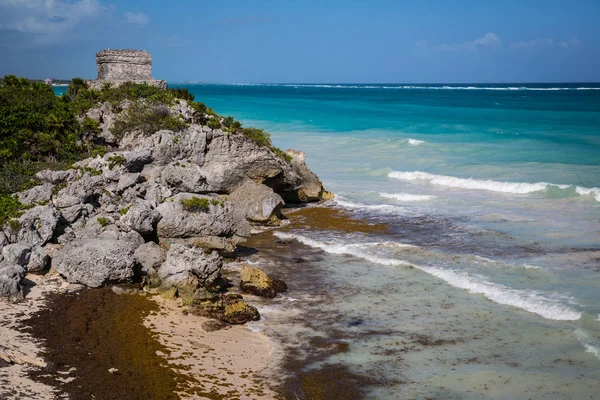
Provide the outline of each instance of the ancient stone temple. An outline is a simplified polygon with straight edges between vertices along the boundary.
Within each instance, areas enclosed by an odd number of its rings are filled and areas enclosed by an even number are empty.
[[[152,76],[152,57],[147,51],[141,50],[104,50],[96,53],[96,60],[98,71],[98,75],[97,80],[87,81],[91,88],[100,89],[104,83],[111,83],[112,86],[118,86],[125,82],[146,83],[150,85],[162,88],[168,87],[165,80],[155,80]]]

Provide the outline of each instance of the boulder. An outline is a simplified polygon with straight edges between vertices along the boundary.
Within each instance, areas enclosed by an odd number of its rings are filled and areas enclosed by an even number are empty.
[[[72,182],[66,187],[59,191],[52,201],[57,208],[65,208],[87,203],[91,203],[95,202],[95,199],[101,195],[105,185],[107,184],[107,178],[101,175],[93,175],[83,174],[80,179]]]
[[[31,250],[31,254],[29,258],[29,261],[26,266],[27,272],[39,272],[43,271],[49,267],[50,261],[50,256],[46,252],[44,248],[36,244]]]
[[[157,227],[158,236],[162,238],[189,238],[201,236],[217,236],[230,238],[234,236],[245,237],[250,236],[250,226],[241,213],[229,202],[221,202],[217,199],[205,196],[182,193],[168,199],[155,209],[163,216]],[[204,210],[185,210],[182,202],[195,198],[208,200],[208,207]]]
[[[155,273],[166,260],[166,252],[159,246],[153,242],[148,242],[140,246],[135,250],[134,255],[135,260],[142,266],[142,270],[148,274]]]
[[[255,307],[249,305],[242,300],[240,300],[230,304],[226,305],[222,316],[222,320],[230,324],[243,324],[250,321],[256,321],[260,319],[260,315],[258,311]]]
[[[165,166],[161,173],[161,179],[164,184],[176,193],[184,192],[195,193],[206,193],[211,191],[206,181],[206,178],[202,172],[201,168],[197,165],[183,161],[182,162],[176,161]]]
[[[288,191],[283,194],[284,200],[292,202],[312,202],[322,200],[322,196],[324,191],[323,186],[317,175],[312,172],[306,165],[305,160],[305,153],[293,150],[289,150],[285,153],[292,157],[291,165],[293,170],[300,178],[297,186],[292,192]]]
[[[241,186],[228,196],[227,200],[236,206],[248,220],[258,223],[266,223],[277,219],[282,218],[281,209],[284,204],[283,199],[270,188],[266,186],[247,179],[242,186]]]
[[[77,175],[77,171],[73,169],[61,171],[45,170],[39,171],[36,175],[36,177],[44,182],[52,184],[63,184],[74,179]]]
[[[14,302],[23,300],[22,282],[26,275],[26,271],[24,267],[19,265],[2,262],[0,265],[0,297],[5,297]]]
[[[257,268],[244,265],[241,269],[240,276],[241,284],[240,286],[242,291],[254,294],[261,297],[274,298],[278,293],[287,291],[287,284],[283,281],[269,276],[263,271]]]
[[[126,214],[122,215],[120,221],[127,226],[142,235],[147,235],[155,232],[157,225],[163,216],[157,211],[144,202],[138,201],[127,210]]]
[[[37,206],[26,211],[22,216],[18,218],[18,222],[17,226],[13,228],[9,227],[5,232],[10,242],[13,243],[22,242],[31,245],[43,245],[47,243],[52,239],[59,220],[58,214],[52,206],[49,205],[45,206]]]
[[[52,261],[52,265],[69,283],[80,283],[90,287],[99,287],[105,284],[115,282],[125,282],[130,281],[134,274],[134,249],[137,247],[133,241],[106,239],[84,239],[71,242],[64,246]]]
[[[26,266],[29,262],[32,251],[32,246],[22,243],[17,243],[15,244],[10,244],[3,247],[2,252],[3,260],[5,263],[18,265],[22,266]]]
[[[158,269],[158,275],[162,282],[162,286],[190,287],[194,288],[201,287],[205,287],[212,284],[219,277],[223,261],[216,251],[206,255],[203,250],[198,248],[191,248],[176,243],[171,245],[167,255],[165,263]]]
[[[19,193],[18,194],[19,201],[25,206],[29,206],[33,205],[37,203],[46,203],[50,200],[52,196],[52,192],[54,185],[50,183],[43,183],[42,185],[36,186],[26,191]]]
[[[139,183],[145,182],[145,177],[139,173],[121,173],[117,186],[116,191],[118,193],[122,193],[126,190],[134,186]]]

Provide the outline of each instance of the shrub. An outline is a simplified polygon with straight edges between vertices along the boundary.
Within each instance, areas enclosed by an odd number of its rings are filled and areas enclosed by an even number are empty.
[[[108,158],[108,165],[110,170],[113,170],[115,166],[120,166],[124,165],[127,161],[128,160],[124,157],[120,155],[116,155]]]
[[[151,135],[160,130],[166,129],[171,130],[176,132],[181,130],[186,127],[185,122],[178,118],[171,116],[168,107],[161,103],[148,105],[140,101],[133,104],[116,119],[111,132],[118,137],[122,137],[126,133],[136,130],[145,135]]]
[[[233,117],[229,116],[223,120],[223,124],[227,129],[230,132],[235,132],[238,130],[242,128],[242,124],[238,121],[236,121]]]
[[[133,206],[132,204],[131,204],[126,207],[120,210],[119,211],[120,215],[122,216],[126,215]]]
[[[97,220],[101,227],[103,227],[103,228],[109,225],[110,224],[110,220],[108,218],[102,217],[98,217]]]
[[[14,221],[14,219],[19,217],[24,213],[20,210],[24,207],[20,202],[17,196],[8,194],[3,194],[5,195],[0,195],[0,228],[4,226],[8,222]]]
[[[208,126],[212,129],[220,129],[221,127],[221,123],[219,119],[220,118],[211,118],[208,122]]]
[[[188,199],[184,199],[180,201],[182,205],[184,210],[191,212],[206,212],[209,208],[209,200],[205,198],[192,197]]]

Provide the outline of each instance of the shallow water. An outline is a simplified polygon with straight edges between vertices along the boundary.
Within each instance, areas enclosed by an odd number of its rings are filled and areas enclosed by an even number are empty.
[[[272,132],[275,145],[305,150],[309,165],[338,197],[329,206],[351,212],[354,217],[389,225],[387,234],[366,234],[295,228],[275,235],[286,242],[270,255],[269,268],[291,281],[289,297],[261,311],[267,318],[257,326],[289,344],[307,350],[307,359],[318,360],[303,367],[313,369],[324,363],[344,363],[354,372],[379,379],[379,384],[368,385],[366,398],[593,398],[600,389],[600,170],[600,93],[598,85],[560,85],[463,86],[459,88],[379,86],[243,86],[209,85],[187,86],[196,96],[219,112]],[[349,342],[349,350],[319,359],[306,343],[311,335]],[[294,257],[309,260],[301,263],[290,262]],[[254,256],[264,262],[265,252]],[[291,310],[299,317],[285,318]]]
[[[594,398],[600,386],[600,84],[502,85],[184,85],[201,100],[220,113],[272,132],[275,146],[305,150],[308,164],[337,196],[328,206],[352,213],[354,218],[389,226],[387,233],[354,233],[332,229],[306,229],[299,227],[275,235],[283,242],[250,258],[287,279],[291,289],[289,294],[262,308],[263,321],[253,325],[296,349],[295,359],[307,358],[301,369],[316,369],[324,363],[344,363],[351,371],[378,381],[363,385],[367,399],[405,398]],[[327,351],[309,344],[311,336],[349,344],[348,351]]]

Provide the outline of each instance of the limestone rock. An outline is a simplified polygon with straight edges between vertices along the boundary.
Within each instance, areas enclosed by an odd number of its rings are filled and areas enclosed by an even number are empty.
[[[71,242],[64,246],[52,261],[52,265],[69,283],[80,283],[90,287],[99,287],[110,282],[127,282],[134,276],[134,250],[137,246],[130,241],[124,240],[98,239],[84,239]]]
[[[36,175],[36,177],[44,182],[52,184],[62,184],[68,181],[75,179],[76,175],[76,171],[72,169],[61,171],[45,170],[39,171]]]
[[[135,250],[134,255],[135,260],[142,266],[142,271],[143,271],[149,274],[156,272],[165,261],[166,259],[166,252],[159,246],[153,242],[148,242],[140,246]]]
[[[164,238],[188,238],[202,236],[217,236],[230,238],[236,235],[242,237],[248,237],[250,234],[250,226],[241,213],[237,212],[232,204],[228,202],[221,203],[217,200],[213,205],[210,197],[185,193],[181,193],[166,200],[164,203],[159,205],[156,209],[163,217],[157,225],[158,236]],[[182,201],[191,199],[195,197],[207,199],[209,203],[208,208],[204,211],[187,211],[183,208]]]
[[[73,206],[84,203],[93,202],[95,198],[101,195],[103,187],[108,183],[106,177],[99,175],[92,176],[85,174],[78,180],[71,183],[66,187],[59,191],[53,200],[54,205],[58,208],[64,208]]]
[[[165,185],[177,193],[181,192],[198,193],[206,193],[211,191],[204,175],[201,169],[198,165],[185,162],[186,161],[181,162],[177,161],[166,166],[162,171],[161,178]]]
[[[19,201],[26,206],[30,206],[37,203],[49,202],[52,196],[52,192],[54,185],[50,183],[45,183],[34,187],[26,191],[19,193],[18,194]]]
[[[117,186],[116,193],[123,193],[125,190],[145,181],[145,178],[139,173],[125,173],[120,176]]]
[[[0,297],[5,297],[14,302],[23,300],[22,282],[27,272],[23,266],[2,262],[0,265]]]
[[[154,232],[158,223],[161,219],[162,215],[143,201],[139,201],[132,205],[125,215],[121,216],[120,221],[127,226],[142,235],[150,234]]]
[[[26,211],[22,216],[18,218],[18,229],[9,228],[5,232],[10,242],[13,243],[22,242],[31,245],[43,245],[49,242],[52,238],[58,223],[58,214],[52,206],[49,205],[45,206],[37,206]]]
[[[290,155],[292,159],[291,165],[294,172],[301,178],[298,186],[294,192],[288,192],[284,197],[286,201],[297,202],[312,202],[321,200],[324,189],[322,184],[318,177],[305,165],[305,153],[292,150],[288,150],[286,154]]]
[[[240,272],[241,288],[242,291],[269,298],[274,298],[278,293],[287,291],[287,286],[284,281],[268,276],[265,272],[257,268],[243,265]]]
[[[281,209],[284,204],[283,199],[270,188],[264,185],[258,184],[253,181],[249,180],[228,196],[227,200],[235,205],[243,214],[248,220],[259,223],[265,223],[273,220],[273,218],[282,218]]]
[[[43,271],[49,266],[50,262],[50,258],[43,247],[36,245],[31,250],[31,254],[29,258],[29,261],[26,266],[27,272],[38,272]]]
[[[234,303],[226,305],[225,308],[222,319],[226,322],[232,324],[243,324],[250,321],[256,321],[260,319],[260,315],[257,309],[241,300]]]
[[[31,254],[31,246],[21,243],[14,244],[10,244],[3,247],[2,252],[3,258],[5,263],[18,265],[25,266],[29,263]]]
[[[213,283],[220,275],[222,264],[222,258],[215,252],[206,255],[202,249],[195,248],[191,248],[175,243],[170,246],[165,263],[158,270],[158,276],[161,278],[163,286],[178,286],[205,287]]]

